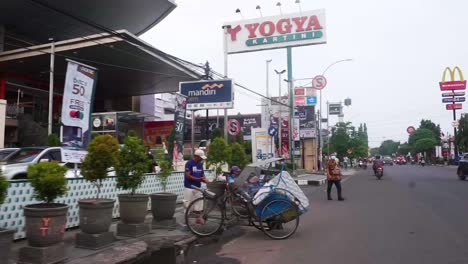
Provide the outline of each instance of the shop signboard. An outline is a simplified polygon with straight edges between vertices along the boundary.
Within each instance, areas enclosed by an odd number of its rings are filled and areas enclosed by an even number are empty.
[[[175,99],[175,115],[174,113],[175,133],[174,146],[172,156],[173,154],[173,161],[177,168],[177,162],[183,162],[184,140],[185,122],[187,107],[187,100],[186,96],[180,94],[176,94]]]
[[[91,131],[90,127],[91,109],[93,102],[94,91],[97,78],[97,69],[93,67],[76,62],[71,60],[67,60],[67,67],[63,97],[61,116],[62,129],[61,130],[61,141],[63,145],[84,148],[86,147],[90,140]]]
[[[307,96],[306,99],[306,105],[316,105],[317,103],[317,97],[315,96]]]
[[[302,106],[306,105],[306,97],[302,97],[304,96],[300,97],[294,97],[295,106]]]
[[[179,86],[180,86],[180,93],[187,97],[187,110],[214,109],[229,109],[233,108],[233,81],[230,79],[224,79],[220,80],[207,80],[201,81],[181,82]]]
[[[262,123],[260,114],[245,114],[247,115],[242,115],[228,116],[228,122],[231,120],[237,120],[240,125],[240,132],[242,132],[244,140],[251,140],[251,130],[254,128],[260,128]],[[195,132],[204,136],[206,135],[206,131],[207,127],[208,127],[208,135],[211,135],[212,131],[216,128],[217,122],[218,122],[217,117],[210,116],[207,121],[205,117],[200,117],[196,119]],[[224,118],[219,116],[219,127],[224,127]],[[208,126],[207,125],[206,121],[208,122]]]
[[[443,91],[464,90],[466,89],[466,84],[467,84],[466,80],[464,80],[463,74],[459,67],[455,66],[453,70],[447,66],[443,72],[442,79],[442,80],[443,81],[439,82],[440,90]],[[460,80],[456,80],[455,73],[458,73],[458,79]],[[447,80],[447,72],[449,76],[449,80]]]
[[[452,92],[448,92],[442,93],[442,97],[448,97],[461,96],[465,96],[465,92],[459,92],[461,91],[456,92],[454,91]]]
[[[281,48],[310,45],[319,44],[325,44],[327,40],[326,32],[325,9],[309,11],[303,11],[300,13],[288,14],[284,14],[277,16],[271,16],[225,23],[224,26],[229,26],[227,30],[227,53],[229,54]]]
[[[442,102],[445,103],[461,102],[465,102],[465,97],[453,97],[451,98],[442,98]]]
[[[462,104],[460,103],[456,103],[452,104],[447,104],[446,106],[446,110],[457,110],[462,109]]]
[[[300,131],[299,135],[301,139],[306,138],[315,138],[316,136],[316,129],[314,128],[301,128]]]

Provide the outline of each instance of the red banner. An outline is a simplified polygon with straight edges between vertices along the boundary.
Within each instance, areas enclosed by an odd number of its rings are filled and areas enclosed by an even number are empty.
[[[439,82],[441,91],[458,90],[465,90],[466,88],[467,81],[465,80],[461,81],[453,81]]]

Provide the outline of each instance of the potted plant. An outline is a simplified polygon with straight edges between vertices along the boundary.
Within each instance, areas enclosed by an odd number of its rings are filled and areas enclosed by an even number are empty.
[[[106,178],[111,170],[118,167],[119,145],[116,139],[110,135],[98,135],[92,140],[87,149],[88,152],[82,164],[81,173],[86,180],[94,184],[97,190],[96,197],[89,199],[83,199],[79,200],[80,216],[80,228],[83,233],[92,235],[99,234],[108,233],[112,218],[112,213],[115,200],[111,199],[104,199],[100,198],[102,183]],[[77,236],[77,244],[82,242]],[[85,245],[78,245],[82,247],[88,247]]]
[[[41,162],[36,164],[29,166],[27,175],[34,190],[34,197],[39,200],[44,201],[44,203],[33,204],[24,206],[23,211],[24,209],[26,235],[28,239],[28,245],[35,247],[44,247],[53,245],[62,241],[67,221],[67,217],[68,205],[53,202],[58,197],[67,193],[67,182],[65,175],[67,168],[54,162]]]
[[[124,140],[124,145],[121,149],[119,155],[119,163],[116,168],[117,178],[117,187],[130,191],[130,193],[118,195],[120,216],[123,223],[128,225],[137,224],[141,224],[144,222],[148,209],[148,194],[140,194],[135,192],[142,183],[144,179],[144,173],[147,171],[150,164],[149,160],[145,152],[145,148],[141,139],[134,136],[127,136]],[[118,234],[121,229],[118,228]],[[131,236],[136,236],[136,234]]]
[[[0,256],[2,256],[2,259],[0,259],[0,263],[3,263],[2,261],[6,261],[5,263],[7,263],[8,262],[11,246],[13,240],[14,230],[0,228]],[[6,200],[8,187],[9,187],[9,183],[6,179],[2,174],[1,169],[0,171],[0,208],[4,201]]]
[[[157,228],[160,227],[173,227],[175,223],[173,219],[173,216],[175,212],[177,198],[177,194],[171,193],[166,192],[169,178],[172,174],[172,165],[170,161],[164,160],[160,160],[159,164],[161,171],[157,175],[161,185],[163,192],[151,194],[151,208],[153,216],[153,227]]]
[[[218,195],[223,195],[225,188],[225,183],[217,181],[219,176],[223,175],[222,166],[225,165],[230,159],[230,148],[226,143],[223,138],[218,137],[213,140],[214,141],[210,144],[210,148],[208,152],[207,159],[207,167],[214,167],[216,176],[215,180],[208,183],[207,184],[208,189]]]

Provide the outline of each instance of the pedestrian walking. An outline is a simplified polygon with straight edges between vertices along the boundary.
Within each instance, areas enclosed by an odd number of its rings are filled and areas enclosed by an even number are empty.
[[[332,158],[328,160],[326,168],[327,184],[327,192],[328,200],[333,200],[331,196],[331,191],[333,184],[336,186],[339,201],[343,201],[345,200],[342,195],[341,181],[342,177],[341,171],[338,165],[336,159]]]
[[[208,181],[205,176],[203,167],[202,160],[207,159],[203,150],[197,149],[194,153],[193,159],[187,162],[185,166],[185,170],[183,200],[184,207],[187,209],[191,202],[197,198],[202,197],[202,193],[191,186],[195,186],[200,188],[202,182],[207,183]],[[194,206],[194,210],[193,213],[199,216],[196,223],[203,224],[203,220],[201,217],[201,213],[203,209],[203,203],[199,203]]]

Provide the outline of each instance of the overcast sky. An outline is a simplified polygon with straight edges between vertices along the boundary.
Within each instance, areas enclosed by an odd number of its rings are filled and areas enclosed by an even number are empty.
[[[302,0],[302,10],[325,9],[328,44],[293,48],[293,77],[297,79],[318,75],[330,64],[338,60],[350,58],[354,61],[337,64],[326,73],[328,84],[323,93],[323,101],[340,101],[348,97],[352,99],[352,106],[344,109],[345,121],[351,121],[355,124],[367,122],[371,146],[378,146],[383,139],[407,140],[406,128],[410,125],[417,126],[422,118],[430,119],[441,125],[443,131],[453,133],[451,111],[447,111],[442,103],[438,83],[446,66],[458,65],[468,76],[468,20],[466,15],[468,3],[460,0],[399,0],[383,1],[361,0]],[[261,17],[255,8],[257,4],[261,6],[263,16],[279,15],[280,11],[273,0],[178,0],[178,6],[169,16],[143,36],[145,40],[161,50],[195,63],[204,63],[207,59],[216,71],[223,73],[223,49],[221,24],[243,18],[234,12],[239,7],[245,19]],[[271,59],[270,88],[276,96],[278,92],[278,79],[273,69],[286,69],[286,50],[281,49],[251,53],[229,55],[229,77],[253,90],[265,94],[266,72],[265,60]],[[260,98],[237,88],[234,113],[260,113]],[[294,0],[282,0],[282,13],[294,13],[300,10]],[[283,83],[283,92],[287,84]]]

